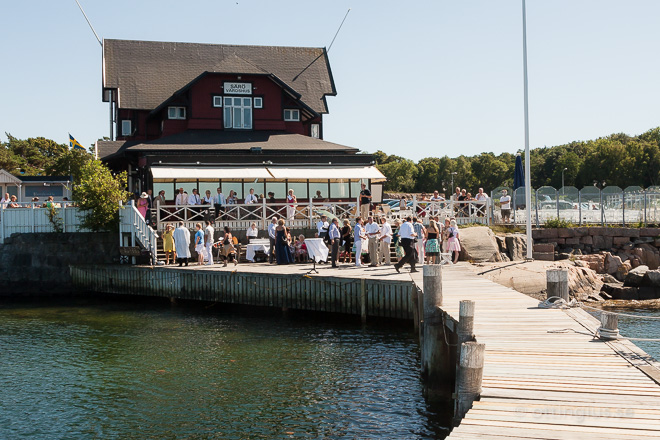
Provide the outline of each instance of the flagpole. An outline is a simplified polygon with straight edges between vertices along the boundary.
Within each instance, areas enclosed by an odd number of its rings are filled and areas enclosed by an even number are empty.
[[[530,160],[529,137],[528,95],[528,81],[527,58],[526,20],[526,5],[525,0],[522,0],[523,46],[524,89],[524,118],[525,140],[525,191],[526,213],[527,252],[526,257],[528,260],[532,260],[533,252],[532,227],[531,222],[531,183]]]

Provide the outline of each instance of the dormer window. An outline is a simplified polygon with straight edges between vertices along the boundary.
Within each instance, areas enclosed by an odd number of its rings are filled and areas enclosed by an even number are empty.
[[[285,109],[284,112],[284,121],[300,121],[300,111],[297,109]]]
[[[224,109],[223,114],[224,128],[233,129],[252,129],[252,98],[242,97],[224,97]]]
[[[184,107],[168,107],[168,119],[186,119],[186,108]]]

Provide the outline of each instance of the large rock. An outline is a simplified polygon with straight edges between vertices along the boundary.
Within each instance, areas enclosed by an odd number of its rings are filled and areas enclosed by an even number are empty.
[[[588,267],[598,273],[605,273],[604,256],[599,254],[592,254],[588,255],[585,255],[579,258],[583,261],[587,263]]]
[[[656,249],[651,246],[647,244],[642,244],[637,247],[633,249],[633,255],[637,256],[643,265],[647,266],[653,270],[657,269],[660,265],[660,258]]]
[[[604,267],[605,273],[610,274],[615,274],[623,263],[620,257],[614,256],[606,251],[604,261]]]
[[[520,261],[525,259],[526,253],[526,236],[519,234],[512,234],[505,237],[506,249],[507,252],[511,261]]]
[[[637,300],[639,297],[638,287],[632,287],[609,284],[603,284],[601,290],[609,295],[612,299],[621,300]]]
[[[498,262],[502,261],[499,248],[494,234],[490,228],[481,226],[479,227],[470,227],[460,229],[459,237],[461,246],[461,259],[476,262]]]
[[[624,282],[624,286],[637,287],[641,286],[645,275],[649,269],[646,265],[641,265],[634,268],[629,271],[625,278]],[[619,297],[614,299],[620,299]]]
[[[660,270],[650,270],[645,273],[642,283],[642,285],[652,287],[660,287]]]

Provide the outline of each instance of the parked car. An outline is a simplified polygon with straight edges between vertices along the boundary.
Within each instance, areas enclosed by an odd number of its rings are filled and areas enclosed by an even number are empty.
[[[556,201],[554,200],[548,201],[544,200],[539,202],[539,209],[544,209],[542,210],[551,209],[556,210],[558,205],[560,210],[577,209],[577,204],[566,200],[560,200]]]

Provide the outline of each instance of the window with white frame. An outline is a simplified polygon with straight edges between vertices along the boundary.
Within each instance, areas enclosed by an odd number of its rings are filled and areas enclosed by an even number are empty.
[[[130,120],[122,120],[121,125],[121,135],[124,136],[130,136],[132,133],[132,121]]]
[[[284,120],[287,121],[300,121],[300,111],[297,109],[285,109],[284,112]]]
[[[213,107],[222,107],[223,97],[221,96],[213,96]]]
[[[168,107],[168,119],[186,119],[186,108],[184,107]]]
[[[320,138],[320,124],[311,124],[311,130],[310,128],[312,138]]]
[[[254,108],[263,108],[263,98],[261,97],[254,97],[253,100]]]
[[[252,98],[242,97],[224,97],[223,105],[224,107],[224,128],[243,129],[252,129]]]

